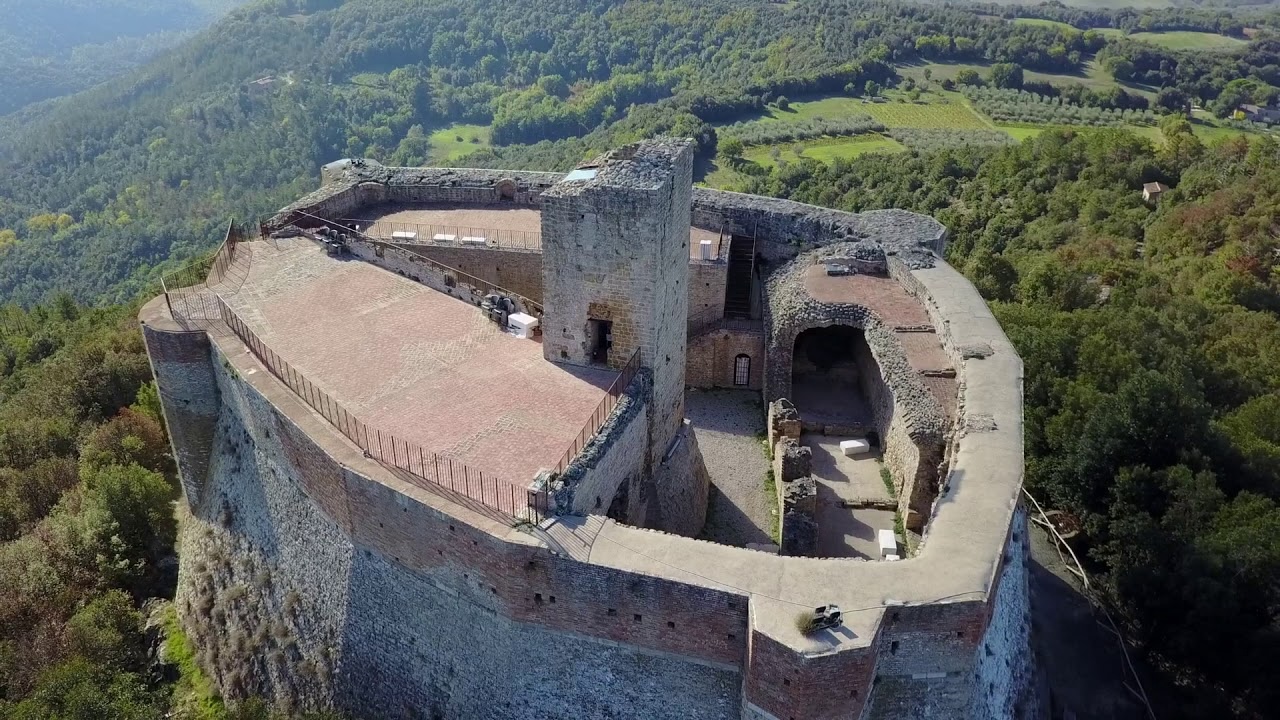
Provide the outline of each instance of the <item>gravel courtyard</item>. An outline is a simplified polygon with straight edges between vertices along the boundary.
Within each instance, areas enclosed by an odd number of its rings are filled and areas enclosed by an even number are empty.
[[[777,507],[765,490],[768,463],[760,437],[764,430],[764,417],[759,393],[745,390],[689,390],[686,396],[686,414],[695,429],[699,446],[712,482],[706,523],[700,538],[737,547],[751,543],[770,544],[774,542],[769,533]]]

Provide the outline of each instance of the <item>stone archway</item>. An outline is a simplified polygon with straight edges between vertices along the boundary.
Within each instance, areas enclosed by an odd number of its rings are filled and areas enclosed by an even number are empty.
[[[839,324],[809,328],[799,333],[793,343],[790,399],[807,423],[848,428],[847,432],[857,433],[877,429],[872,401],[884,393],[882,376],[861,328]]]

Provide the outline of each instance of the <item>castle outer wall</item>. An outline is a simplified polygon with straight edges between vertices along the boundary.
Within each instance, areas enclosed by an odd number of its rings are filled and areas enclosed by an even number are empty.
[[[649,411],[636,408],[596,438],[572,506],[589,514],[571,536],[585,544],[550,543],[449,502],[373,463],[266,371],[235,337],[183,331],[169,320],[161,298],[143,308],[144,331],[179,458],[187,507],[177,607],[181,620],[202,648],[202,664],[230,698],[261,694],[304,707],[338,706],[367,717],[928,718],[937,717],[1016,718],[1029,708],[1024,516],[1018,508],[1021,467],[1021,364],[973,287],[944,263],[915,268],[913,251],[904,246],[901,273],[933,314],[962,380],[963,436],[956,438],[943,492],[931,514],[920,556],[897,563],[779,557],[621,525],[601,518],[599,507],[635,476],[632,436]],[[713,224],[770,225],[846,239],[923,222],[908,214],[847,216],[830,222],[826,211],[761,199],[758,206],[731,194],[694,190],[694,220]],[[435,189],[414,188],[419,197],[498,200],[496,182],[515,177],[517,201],[533,201],[558,175],[421,170],[451,179]],[[364,180],[303,201],[316,215],[342,217],[366,202],[385,202],[397,185]],[[792,627],[800,609],[832,600],[849,610],[845,639],[805,640]],[[785,263],[807,246],[764,240],[760,252]],[[946,236],[934,223],[930,242],[940,247]]]

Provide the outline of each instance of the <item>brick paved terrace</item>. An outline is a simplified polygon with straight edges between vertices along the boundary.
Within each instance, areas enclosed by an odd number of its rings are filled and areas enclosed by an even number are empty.
[[[314,242],[299,238],[277,243],[255,242],[241,246],[252,253],[252,263],[243,286],[223,298],[260,339],[308,379],[368,425],[516,484],[531,480],[539,469],[554,467],[593,413],[617,373],[613,370],[564,366],[543,360],[541,343],[503,333],[474,306],[363,261],[330,257]]]
[[[541,218],[539,210],[530,208],[493,206],[483,207],[451,207],[439,205],[383,205],[361,209],[352,220],[360,221],[361,230],[374,237],[390,239],[394,231],[417,232],[419,242],[429,242],[437,230],[428,234],[427,229],[459,228],[464,234],[468,229],[495,231],[499,242],[509,242],[518,247],[523,243],[531,249],[540,247]],[[700,240],[710,240],[712,244],[712,258],[719,258],[720,248],[720,233],[690,227],[690,259],[700,259]]]

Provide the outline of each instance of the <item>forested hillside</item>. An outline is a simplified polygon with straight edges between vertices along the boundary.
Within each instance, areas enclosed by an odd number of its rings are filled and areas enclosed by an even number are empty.
[[[482,4],[453,0],[273,0],[243,8],[146,68],[82,95],[0,121],[0,297],[30,304],[65,290],[81,300],[128,299],[170,257],[187,258],[212,246],[228,215],[251,220],[313,186],[318,164],[353,154],[412,165],[427,160],[430,131],[458,122],[492,123],[499,162],[564,167],[611,140],[672,130],[701,136],[708,155],[715,149],[708,123],[729,122],[775,98],[894,83],[900,66],[918,61],[995,62],[1054,72],[1084,71],[1085,59],[1111,41],[1095,33],[1021,24],[970,9],[869,0],[813,0],[785,5],[756,1],[713,0],[601,3],[584,0],[543,0]],[[1170,84],[1182,88],[1209,63],[1222,82],[1255,73],[1280,84],[1280,45],[1259,37],[1248,59],[1195,60],[1183,54],[1164,52]],[[1150,16],[1123,11],[1083,15],[1079,23],[1135,24]],[[1182,26],[1217,27],[1217,13],[1180,11]],[[467,162],[495,162],[490,155]]]
[[[908,158],[868,155],[851,162],[792,164],[756,181],[749,190],[853,210],[898,206],[936,215],[953,232],[948,258],[978,285],[1020,352],[1026,365],[1027,486],[1053,505],[1079,514],[1087,535],[1088,556],[1135,642],[1191,692],[1170,712],[1176,717],[1265,717],[1280,702],[1270,669],[1280,648],[1280,505],[1280,289],[1276,219],[1280,209],[1280,146],[1274,140],[1232,141],[1207,149],[1177,120],[1166,123],[1160,147],[1120,131],[1056,132],[994,154],[958,149]],[[1179,186],[1155,211],[1142,202],[1139,187],[1155,177]]]
[[[0,0],[0,109],[0,116],[32,103],[76,92],[135,68],[164,49],[173,46],[245,0]]]
[[[947,7],[874,0],[802,0],[784,5],[753,0],[534,0],[481,4],[463,0],[272,0],[247,6],[141,69],[74,97],[0,117],[0,300],[35,309],[7,308],[0,324],[0,708],[23,718],[157,717],[173,704],[174,688],[148,674],[138,628],[142,603],[168,591],[170,470],[130,309],[76,305],[136,302],[162,270],[210,250],[231,217],[250,222],[315,187],[319,164],[350,155],[416,165],[434,158],[439,134],[459,149],[451,163],[561,170],[605,148],[660,132],[698,137],[700,168],[734,164],[740,189],[853,210],[898,206],[935,215],[953,231],[948,259],[975,280],[1026,361],[1028,487],[1084,522],[1088,562],[1140,650],[1185,691],[1160,717],[1267,717],[1280,699],[1269,676],[1280,641],[1280,287],[1277,278],[1280,152],[1264,127],[1247,126],[1247,139],[1208,122],[1246,102],[1273,102],[1280,77],[1276,14],[1183,9],[1155,12],[1007,6]],[[822,162],[794,154],[759,163],[742,157],[743,144],[881,132],[898,152]],[[1159,46],[1149,35],[1167,31],[1217,34],[1235,49],[1202,53]],[[921,95],[937,98],[936,114],[966,125],[885,130],[881,116],[928,112]],[[992,116],[1014,101],[1045,121],[996,126]],[[1141,184],[1157,180],[1175,187],[1153,207],[1142,202]],[[806,102],[866,110],[866,115],[818,118]],[[1119,129],[1082,129],[1104,110]],[[102,711],[103,698],[120,698],[135,710]],[[107,640],[84,635],[85,626],[116,628]],[[199,681],[187,678],[179,696],[200,697]],[[1212,111],[1185,119],[1193,102]]]
[[[253,702],[230,713],[210,691],[167,604],[176,580],[174,501],[178,491],[157,394],[135,320],[137,305],[98,309],[84,308],[64,296],[28,312],[0,307],[0,717],[10,720],[160,720],[169,716],[200,720],[267,720],[267,707]]]

